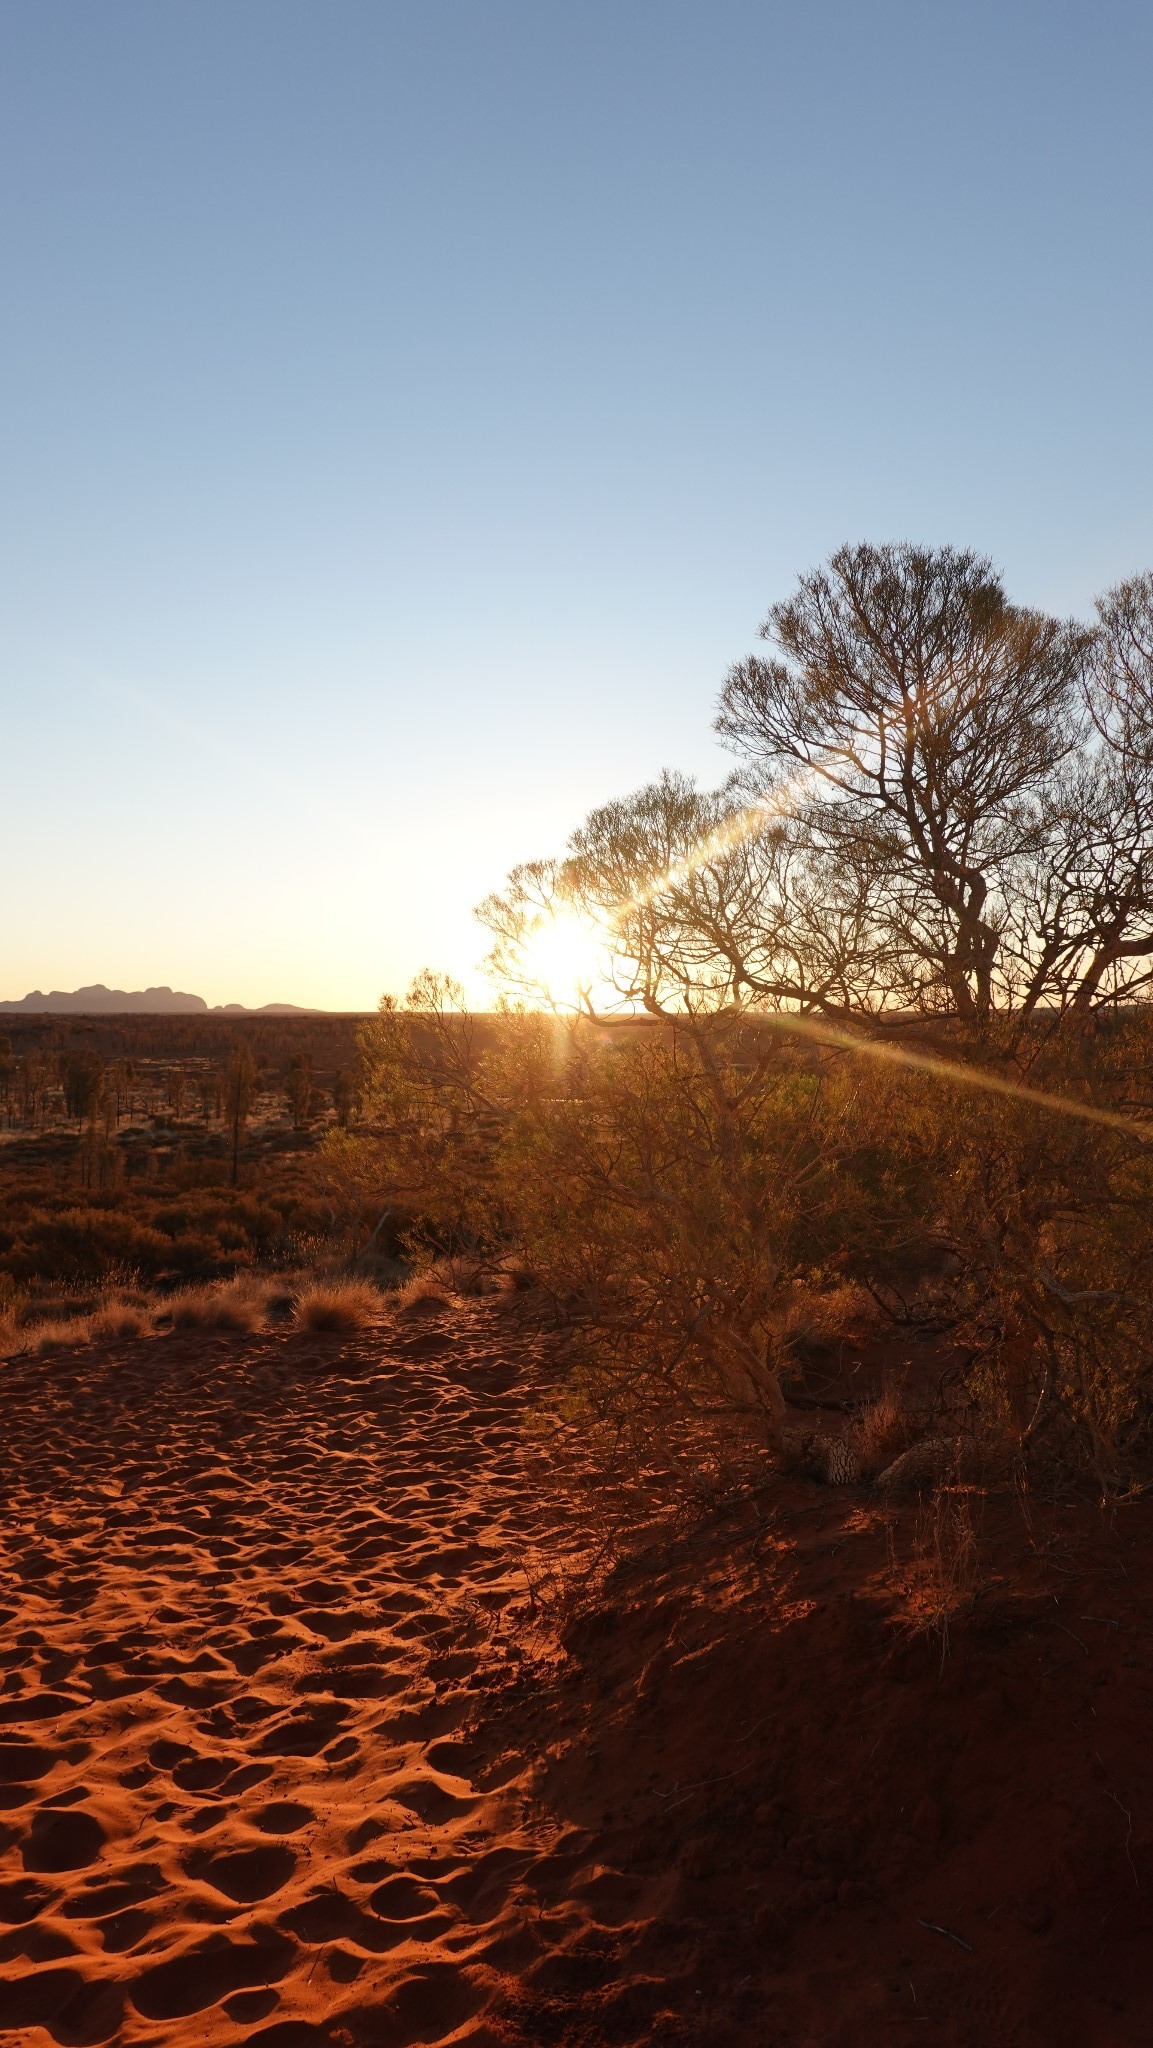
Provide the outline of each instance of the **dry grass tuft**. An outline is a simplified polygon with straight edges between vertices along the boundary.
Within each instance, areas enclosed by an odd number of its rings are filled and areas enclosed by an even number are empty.
[[[942,1666],[948,1650],[951,1625],[971,1610],[983,1580],[977,1529],[973,1517],[974,1494],[971,1488],[955,1485],[939,1485],[919,1510],[915,1540],[914,1624],[940,1636]]]
[[[152,1326],[150,1317],[136,1305],[128,1302],[108,1302],[89,1318],[87,1326],[87,1342],[113,1342],[139,1339],[150,1333]]]
[[[449,1305],[452,1299],[452,1293],[440,1278],[432,1271],[417,1274],[398,1290],[395,1299],[396,1307],[403,1313],[428,1313]]]
[[[89,1341],[90,1318],[78,1317],[68,1320],[47,1320],[29,1327],[22,1332],[23,1349],[37,1355],[82,1346]]]
[[[460,1255],[438,1259],[430,1270],[430,1277],[450,1294],[478,1296],[493,1291],[496,1283],[490,1271],[483,1262],[475,1258]]]
[[[269,1290],[266,1285],[249,1276],[243,1275],[220,1286],[207,1286],[189,1289],[173,1298],[170,1311],[172,1327],[178,1329],[203,1327],[248,1332],[262,1328],[267,1314]]]
[[[897,1389],[891,1385],[884,1388],[878,1398],[863,1409],[854,1428],[861,1476],[871,1478],[892,1463],[905,1447],[908,1434],[908,1420]]]
[[[539,1284],[540,1278],[539,1272],[524,1259],[514,1255],[502,1260],[496,1270],[495,1278],[498,1291],[503,1294],[516,1294],[530,1291]]]
[[[794,1352],[827,1351],[841,1343],[866,1341],[875,1333],[883,1319],[877,1303],[867,1290],[854,1284],[848,1283],[822,1292],[800,1284],[792,1290],[777,1327],[778,1338],[784,1350]]]
[[[0,1359],[10,1358],[27,1349],[27,1334],[12,1316],[2,1316],[0,1320]]]
[[[509,1296],[529,1289],[537,1283],[538,1275],[522,1258],[509,1256],[492,1263],[474,1256],[456,1255],[440,1257],[416,1279],[429,1280],[448,1295],[472,1297]]]
[[[294,1320],[299,1328],[315,1331],[348,1331],[364,1327],[378,1320],[382,1307],[381,1297],[375,1288],[363,1281],[317,1282],[303,1288],[297,1296],[294,1307]]]

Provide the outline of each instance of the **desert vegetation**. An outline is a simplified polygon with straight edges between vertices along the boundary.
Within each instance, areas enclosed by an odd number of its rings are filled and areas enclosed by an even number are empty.
[[[717,723],[738,764],[724,789],[705,793],[675,773],[589,815],[561,857],[520,867],[480,911],[508,1000],[498,1017],[471,1017],[451,980],[430,972],[362,1029],[362,1123],[326,1136],[319,1159],[334,1207],[404,1214],[411,1256],[523,1263],[577,1339],[581,1399],[648,1428],[691,1414],[788,1450],[787,1395],[822,1323],[839,1316],[859,1349],[868,1320],[947,1345],[952,1363],[919,1427],[986,1459],[1065,1458],[1110,1489],[1143,1483],[1150,1447],[1153,1286],[1150,1178],[1153,939],[1153,579],[1134,578],[1103,597],[1089,626],[1014,606],[988,561],[953,549],[846,547],[765,620],[769,654],[736,664],[723,687]]]
[[[135,1315],[149,1332],[172,1326],[169,1309],[201,1289],[211,1296],[259,1275],[300,1274],[344,1260],[347,1247],[309,1165],[324,1131],[346,1127],[357,1112],[355,1019],[252,1019],[241,1029],[223,1019],[158,1016],[6,1018],[0,1047],[0,1320],[5,1346],[72,1341]],[[377,1244],[381,1257],[396,1248],[388,1237]]]
[[[692,1423],[812,1463],[811,1433],[797,1423],[819,1380],[845,1440],[820,1454],[831,1474],[869,1476],[923,1439],[948,1447],[945,1471],[1056,1457],[1112,1490],[1142,1484],[1149,1452],[1153,1235],[1149,1230],[1153,924],[1153,581],[1136,577],[1103,597],[1092,625],[1052,619],[1012,604],[988,562],[953,549],[844,548],[765,620],[766,654],[737,663],[723,686],[717,723],[737,762],[724,788],[706,793],[675,773],[591,813],[561,856],[520,867],[480,908],[503,1001],[497,1013],[471,1014],[450,978],[430,971],[371,1020],[14,1020],[1,1065],[10,1164],[0,1224],[4,1327],[49,1346],[87,1329],[171,1328],[197,1314],[257,1318],[264,1279],[288,1273],[294,1312],[308,1327],[355,1327],[357,1287],[394,1288],[401,1309],[490,1294],[571,1332],[574,1400],[643,1436]],[[843,1372],[889,1344],[936,1368],[851,1386]]]
[[[591,814],[559,859],[520,868],[482,910],[505,999],[482,1015],[433,970],[364,1019],[14,1021],[0,1236],[6,1522],[5,1840],[24,1872],[9,1883],[0,2022],[87,2041],[157,2020],[166,2040],[267,2040],[491,2037],[526,2043],[892,2039],[935,2018],[959,2040],[1146,2040],[1149,1830],[1140,1798],[1152,1634],[1143,1533],[1153,1469],[1153,1034],[1146,800],[1153,736],[1153,584],[1123,585],[1090,629],[1015,610],[985,563],[947,551],[847,550],[769,616],[770,657],[733,670],[719,712],[738,767],[719,793],[672,776]]]

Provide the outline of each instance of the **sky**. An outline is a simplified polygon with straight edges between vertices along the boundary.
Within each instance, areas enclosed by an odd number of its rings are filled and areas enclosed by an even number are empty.
[[[366,1009],[428,964],[456,973],[479,1001],[484,939],[471,910],[515,862],[557,852],[588,809],[676,765],[713,784],[731,768],[710,727],[725,669],[750,650],[767,607],[844,540],[950,541],[992,554],[1016,600],[1084,615],[1097,591],[1153,563],[1152,9],[1133,0],[340,0],[5,0],[0,9],[0,745],[0,996],[87,984],[180,986],[214,1001]]]

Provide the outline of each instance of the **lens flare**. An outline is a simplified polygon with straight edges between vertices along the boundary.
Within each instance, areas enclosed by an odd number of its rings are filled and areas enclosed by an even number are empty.
[[[1153,1142],[1153,1122],[1040,1089],[933,1052],[913,1050],[869,1035],[866,1028],[849,1029],[810,1015],[784,1010],[757,1012],[765,1025],[886,1064],[922,1073],[942,1083],[1021,1102],[1049,1112],[1117,1131],[1144,1143]],[[539,919],[522,955],[526,979],[544,992],[555,1008],[584,1008],[592,1022],[609,1026],[621,1020],[600,1015],[593,995],[612,995],[634,1003],[612,980],[610,937],[570,910],[560,909]],[[628,900],[612,906],[612,920],[652,904],[665,891],[685,885],[698,870],[732,852],[772,822],[786,819],[812,793],[826,763],[815,759],[764,796],[736,812],[674,864],[638,887]]]
[[[861,1030],[845,1030],[825,1021],[786,1012],[760,1012],[760,1020],[771,1027],[883,1063],[922,1073],[940,1082],[998,1096],[1120,1132],[1144,1142],[1153,1141],[1153,1123],[1010,1080],[1002,1075],[933,1053],[914,1051],[887,1041],[870,1038]]]

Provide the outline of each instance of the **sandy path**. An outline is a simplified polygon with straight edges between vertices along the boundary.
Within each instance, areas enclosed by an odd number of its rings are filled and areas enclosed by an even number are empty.
[[[975,1500],[980,1589],[949,1643],[924,1619],[927,1510],[784,1476],[666,1518],[662,1490],[562,1456],[524,1422],[551,1383],[547,1359],[484,1302],[351,1339],[197,1334],[7,1366],[0,1381],[0,2039],[31,2048],[117,2041],[175,2048],[404,2048],[417,2042],[515,2048],[876,2048],[931,2039],[956,2048],[1142,2048],[1152,2038],[1153,1830],[1147,1743],[1153,1700],[1153,1502],[1022,1504],[1010,1487]],[[602,1552],[610,1554],[575,1602],[557,1597],[557,1563]]]
[[[536,1550],[578,1540],[521,1417],[543,1366],[519,1340],[515,1370],[494,1342],[494,1312],[482,1308],[356,1340],[191,1336],[9,1367],[4,1378],[0,1737],[0,2029],[33,2047],[86,2042],[395,2044],[499,2039],[483,2014],[510,1979],[566,1930],[543,1931],[535,1899],[578,1883],[585,1838],[548,1820],[527,1795],[528,1760],[475,1742],[477,1700],[523,1688],[517,1644]]]

